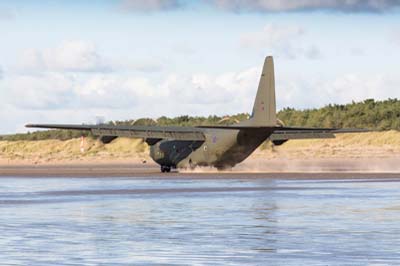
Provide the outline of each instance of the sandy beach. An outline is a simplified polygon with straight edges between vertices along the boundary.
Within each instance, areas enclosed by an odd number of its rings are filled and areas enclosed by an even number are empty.
[[[296,140],[290,141],[280,146],[272,146],[266,142],[259,148],[246,160],[229,171],[219,172],[213,168],[197,168],[193,171],[183,170],[175,171],[169,175],[175,175],[188,173],[199,176],[208,174],[231,175],[246,173],[269,175],[273,173],[307,173],[373,173],[400,173],[400,132],[394,131],[376,132],[337,135],[336,139],[310,140]],[[83,146],[85,150],[81,151],[82,145],[80,139],[73,139],[65,141],[55,140],[33,141],[0,141],[0,176],[141,176],[160,175],[159,166],[152,161],[148,154],[148,147],[143,141],[136,139],[119,138],[108,144],[103,144],[97,140],[87,138]]]
[[[77,162],[37,164],[36,165],[15,163],[5,164],[0,165],[0,176],[17,177],[31,176],[42,177],[145,177],[149,178],[153,177],[157,178],[164,177],[194,177],[205,178],[209,177],[216,178],[233,178],[241,176],[260,178],[287,178],[291,179],[314,178],[323,179],[368,177],[375,178],[379,176],[400,178],[400,167],[398,158],[386,159],[351,159],[341,160],[337,159],[291,160],[280,160],[276,159],[270,160],[250,159],[228,171],[217,171],[216,169],[207,167],[190,170],[180,169],[168,174],[164,174],[160,173],[159,167],[156,163],[149,162],[145,164],[136,162],[95,162],[87,163]]]

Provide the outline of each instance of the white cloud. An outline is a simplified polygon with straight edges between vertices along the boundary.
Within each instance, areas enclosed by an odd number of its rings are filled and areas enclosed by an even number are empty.
[[[83,81],[75,86],[74,91],[76,98],[76,105],[80,108],[102,108],[117,109],[130,108],[138,104],[140,104],[143,99],[145,104],[146,99],[151,99],[151,97],[157,94],[156,89],[150,82],[148,79],[137,77],[127,77],[116,75],[97,75],[95,76]]]
[[[145,59],[141,59],[135,58],[135,62],[131,62],[124,60],[113,60],[112,65],[112,69],[116,71],[121,70],[131,70],[133,71],[147,73],[160,72],[164,69],[165,65],[162,59],[158,58]]]
[[[272,47],[284,44],[286,44],[288,40],[294,37],[295,38],[304,34],[304,29],[298,26],[285,26],[273,24],[267,24],[261,31],[253,32],[248,33],[242,36],[241,41],[242,45],[251,47],[254,46],[267,46]]]
[[[359,74],[348,74],[337,78],[330,84],[325,84],[324,87],[325,87],[330,99],[334,102],[343,103],[347,103],[353,101],[361,101],[368,98],[380,99],[381,100],[389,98],[399,98],[400,94],[398,91],[398,87],[400,84],[400,78],[385,74],[377,74],[368,76],[364,76]]]
[[[57,47],[42,50],[30,49],[23,52],[20,60],[20,64],[23,69],[30,71],[56,71],[79,72],[103,72],[111,70],[111,64],[98,53],[94,44],[84,41],[74,41],[66,41]]]
[[[30,122],[66,122],[71,123],[94,122],[96,115],[105,116],[107,120],[137,118],[146,116],[156,118],[163,115],[172,116],[187,114],[191,115],[234,114],[240,112],[250,112],[258,85],[261,65],[241,71],[224,73],[217,75],[212,75],[205,73],[182,75],[171,73],[160,79],[145,78],[138,76],[125,75],[117,73],[75,74],[49,72],[41,75],[20,75],[12,77],[6,76],[0,83],[3,104],[0,108],[0,113],[8,113],[11,109],[18,129],[22,128],[23,124]],[[398,89],[400,78],[386,74],[376,75],[364,75],[360,73],[347,74],[328,79],[322,76],[304,77],[299,74],[290,74],[278,72],[276,77],[277,101],[279,108],[287,107],[304,108],[318,107],[331,103],[348,103],[352,101],[360,101],[368,98],[383,99],[400,97]],[[1,133],[10,132],[8,128],[3,128]]]
[[[226,94],[226,88],[219,86],[215,81],[215,77],[210,76],[205,74],[196,74],[189,76],[181,76],[174,74],[170,74],[166,79],[161,85],[160,88],[167,96],[167,98],[178,103],[182,103],[194,105],[207,105],[221,103],[232,100],[232,95]]]
[[[22,124],[34,121],[57,122],[72,122],[79,123],[100,114],[109,119],[126,119],[147,116],[156,118],[162,115],[171,116],[185,114],[199,115],[224,114],[243,112],[250,109],[256,89],[257,79],[259,69],[252,68],[243,72],[233,73],[227,73],[220,75],[210,75],[202,73],[186,75],[170,74],[157,81],[153,79],[113,73],[101,73],[89,75],[49,72],[38,75],[27,75],[7,76],[0,84],[2,92],[2,101],[8,104],[0,106],[0,113],[5,113],[5,109],[12,110],[18,128],[22,128]],[[56,114],[61,114],[56,120],[51,121]],[[73,117],[64,115],[73,113],[77,114]]]
[[[53,72],[48,72],[40,75],[20,75],[4,80],[5,96],[8,103],[19,109],[32,110],[80,109],[85,110],[96,108],[117,109],[130,108],[142,99],[150,98],[156,94],[155,87],[146,79],[138,77],[129,77],[113,74],[79,75],[75,75]]]
[[[273,12],[293,12],[298,11],[302,12],[307,11],[337,11],[349,13],[372,12],[384,12],[394,10],[400,8],[400,2],[397,0],[295,0],[297,1],[291,0],[207,0],[208,3],[220,9],[235,12],[264,12],[268,13]]]
[[[4,79],[3,83],[5,90],[4,94],[7,102],[17,108],[24,109],[47,109],[51,110],[53,109],[68,108],[72,99],[74,98],[73,87],[74,82],[73,78],[62,74],[54,73],[47,73],[49,74],[39,76],[21,75]]]
[[[359,47],[352,47],[351,49],[350,47],[349,53],[354,56],[364,56],[365,54],[365,53],[364,49],[363,49]]]
[[[107,58],[100,54],[96,46],[90,42],[78,40],[72,41],[65,41],[55,48],[40,49],[28,49],[22,52],[19,60],[17,68],[26,74],[40,74],[44,72],[55,72],[86,73],[90,74],[97,73],[104,73],[122,70],[151,73],[152,72],[160,72],[164,66],[161,59],[155,58],[143,60],[135,58],[135,62],[130,62],[130,60],[125,58]]]
[[[400,47],[400,28],[398,29],[396,29],[392,30],[391,35],[389,37],[391,41],[397,45],[399,45]]]
[[[15,19],[15,14],[12,10],[8,9],[1,8],[0,11],[0,20],[11,20]]]
[[[382,100],[390,98],[400,98],[400,91],[397,89],[400,84],[400,78],[392,75],[385,74],[367,75],[359,73],[351,73],[339,76],[332,79],[328,79],[323,77],[305,78],[300,76],[292,77],[280,77],[277,81],[277,103],[281,108],[285,107],[306,108],[321,107],[330,103],[343,104],[350,103],[353,101],[362,101],[369,98],[373,98],[377,100]]]
[[[186,56],[188,56],[192,55],[196,53],[196,51],[192,46],[187,43],[183,42],[178,42],[180,43],[175,43],[171,48],[172,52]]]
[[[0,66],[0,80],[3,79],[3,78],[4,73],[3,75],[4,71],[3,70]]]
[[[314,46],[316,45],[312,45],[306,48],[300,48],[300,51],[303,52],[305,57],[309,59],[320,59],[321,57],[321,52],[318,47]]]
[[[176,0],[145,0],[147,1],[139,0],[125,0],[121,2],[120,7],[122,10],[132,12],[144,12],[146,13],[159,11],[163,11],[176,9],[182,7],[183,5],[180,1]]]
[[[285,25],[267,24],[262,30],[243,34],[240,39],[240,45],[245,48],[261,50],[265,54],[278,54],[290,59],[294,59],[300,56],[304,56],[310,59],[315,59],[321,56],[320,50],[314,45],[305,45],[302,37],[306,34],[304,29],[301,27],[293,25]]]

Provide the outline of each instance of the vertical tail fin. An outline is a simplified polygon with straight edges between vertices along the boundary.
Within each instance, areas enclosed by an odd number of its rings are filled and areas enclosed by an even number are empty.
[[[251,119],[250,118],[249,123],[252,126],[269,126],[273,127],[276,126],[276,110],[275,87],[274,68],[273,57],[268,55],[265,60],[260,80],[256,97],[253,108]]]

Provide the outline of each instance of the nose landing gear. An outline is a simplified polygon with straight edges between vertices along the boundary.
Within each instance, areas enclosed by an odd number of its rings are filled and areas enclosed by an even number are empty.
[[[167,172],[168,174],[171,170],[171,167],[170,166],[162,165],[161,166],[161,171],[162,173]]]

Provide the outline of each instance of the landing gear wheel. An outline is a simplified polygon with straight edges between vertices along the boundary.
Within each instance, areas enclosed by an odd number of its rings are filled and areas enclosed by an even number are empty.
[[[196,166],[192,161],[190,158],[189,163],[189,168],[190,170],[194,170]]]
[[[170,166],[166,166],[162,165],[161,167],[161,171],[162,173],[166,172],[169,173],[171,171],[171,167]]]
[[[232,166],[219,166],[217,167],[216,167],[218,171],[232,171]]]

